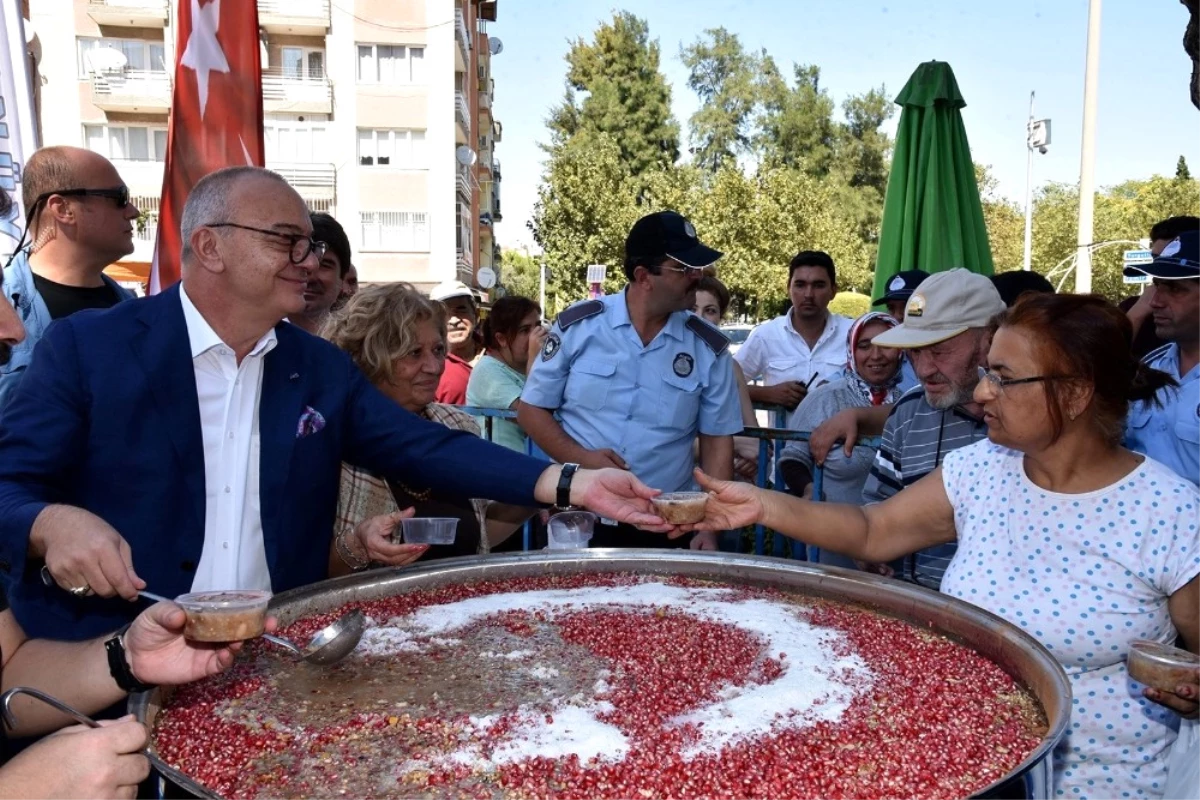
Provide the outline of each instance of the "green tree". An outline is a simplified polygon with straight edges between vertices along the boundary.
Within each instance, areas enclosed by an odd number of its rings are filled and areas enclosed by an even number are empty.
[[[975,168],[977,184],[979,188],[984,219],[996,273],[1023,268],[1024,256],[1024,212],[1017,204],[999,194],[997,180],[991,175],[989,167],[976,163]]]
[[[1171,178],[1155,176],[1149,179],[1129,181],[1097,192],[1094,217],[1094,241],[1116,243],[1095,251],[1092,256],[1092,290],[1115,301],[1133,293],[1122,281],[1122,251],[1130,248],[1146,236],[1154,223],[1167,217],[1184,214],[1196,214],[1200,207],[1200,182],[1191,178]],[[1057,268],[1061,272],[1069,265],[1077,245],[1078,186],[1051,183],[1038,192],[1034,205],[1033,234],[1033,266],[1038,271],[1046,275]],[[1070,273],[1062,283],[1064,291],[1074,289],[1074,274]],[[1059,274],[1051,277],[1058,283]]]
[[[503,249],[501,256],[501,281],[508,296],[520,296],[538,300],[540,288],[538,271],[540,261],[537,256],[513,249]]]
[[[1177,179],[1187,180],[1192,177],[1186,159],[1184,155],[1180,155],[1177,164],[1175,176]]]
[[[759,66],[757,57],[745,51],[738,37],[723,28],[709,29],[690,46],[681,48],[680,59],[689,70],[688,85],[699,97],[702,106],[689,118],[689,138],[692,147],[693,163],[701,168],[714,172],[727,163],[735,163],[737,155],[750,148],[750,122],[759,98],[756,83]]]
[[[833,118],[834,102],[820,85],[820,68],[813,65],[797,65],[793,67],[794,85],[788,85],[771,56],[765,56],[761,63],[759,83],[762,108],[754,144],[760,162],[766,165],[797,167],[810,175],[823,176],[829,173],[837,137]]]
[[[568,68],[564,101],[552,111],[548,123],[552,138],[552,151],[581,135],[607,134],[618,144],[621,162],[630,174],[635,175],[673,164],[679,155],[679,127],[670,115],[670,88],[660,69],[659,43],[650,39],[647,23],[630,12],[616,12],[611,22],[602,23],[589,42],[577,38],[566,57]]]
[[[545,314],[552,317],[571,303],[586,298],[586,265],[600,263],[609,265],[606,291],[614,291],[624,284],[621,268],[625,238],[632,223],[644,212],[637,205],[638,188],[622,159],[621,149],[612,135],[599,133],[578,135],[557,148],[549,163],[535,203],[531,228],[536,241],[542,248],[545,262],[550,269]]]

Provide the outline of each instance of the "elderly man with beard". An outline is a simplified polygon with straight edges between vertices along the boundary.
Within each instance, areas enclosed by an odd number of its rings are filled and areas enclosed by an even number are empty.
[[[933,275],[920,284],[909,299],[902,324],[873,338],[874,345],[905,349],[921,384],[905,393],[895,405],[884,427],[883,441],[863,490],[863,504],[882,502],[937,468],[947,453],[986,438],[987,432],[980,406],[972,400],[981,366],[985,366],[993,331],[992,320],[1006,306],[989,278],[959,268]],[[936,590],[957,546],[952,543],[931,547],[879,571],[889,572],[903,566],[901,577]]]

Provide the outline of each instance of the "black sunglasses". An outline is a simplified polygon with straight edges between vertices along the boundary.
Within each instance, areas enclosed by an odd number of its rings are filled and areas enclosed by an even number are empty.
[[[93,196],[107,198],[113,200],[116,207],[120,209],[126,207],[130,202],[130,190],[125,184],[115,188],[97,189],[76,188],[52,191],[40,195],[34,202],[31,214],[35,212],[39,205],[55,195],[66,197],[77,196]]]
[[[130,190],[125,184],[118,187],[103,189],[96,189],[76,188],[52,191],[39,195],[28,210],[24,229],[16,247],[4,265],[6,269],[14,260],[23,247],[33,221],[38,216],[41,205],[54,195],[66,197],[73,196],[94,196],[107,198],[112,200],[118,209],[124,209],[131,201]]]

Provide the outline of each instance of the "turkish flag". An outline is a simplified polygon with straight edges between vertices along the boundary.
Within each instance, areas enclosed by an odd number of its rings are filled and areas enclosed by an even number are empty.
[[[149,291],[153,295],[179,280],[182,244],[180,230],[181,214],[190,190],[199,179],[218,168],[237,165],[264,165],[262,88],[257,3],[250,0],[179,0],[176,6],[177,32],[175,75],[160,213]]]

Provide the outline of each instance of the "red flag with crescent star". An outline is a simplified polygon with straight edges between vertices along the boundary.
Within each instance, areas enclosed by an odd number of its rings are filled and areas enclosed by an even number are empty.
[[[182,210],[192,186],[206,174],[223,167],[238,165],[264,166],[263,115],[259,34],[257,3],[250,0],[179,0],[176,6],[178,24],[175,75],[157,238],[148,291],[153,295],[179,281],[182,244],[180,230]]]

